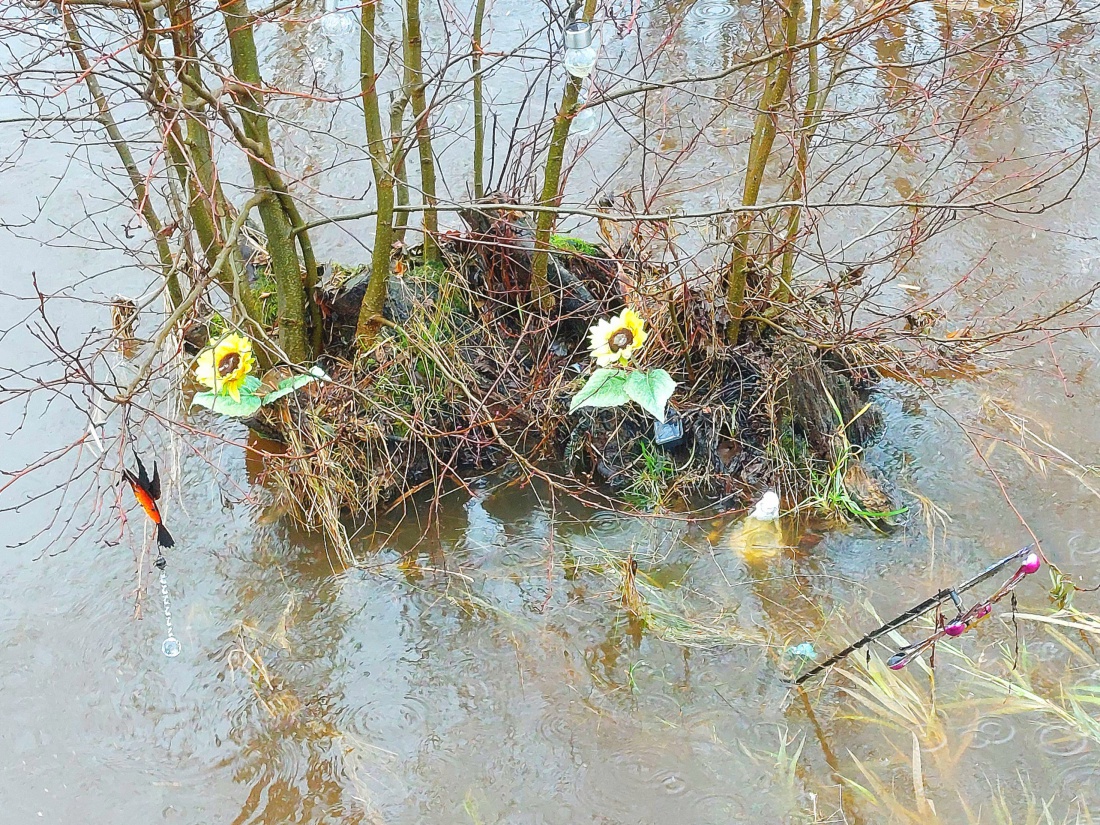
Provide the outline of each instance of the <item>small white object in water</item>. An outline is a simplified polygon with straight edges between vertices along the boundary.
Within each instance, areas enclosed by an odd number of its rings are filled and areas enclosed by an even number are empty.
[[[778,496],[774,491],[768,490],[756,504],[749,517],[764,522],[772,522],[778,520],[780,513],[780,501]]]

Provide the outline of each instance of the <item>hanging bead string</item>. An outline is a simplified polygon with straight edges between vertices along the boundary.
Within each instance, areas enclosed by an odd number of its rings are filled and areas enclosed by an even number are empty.
[[[165,572],[168,560],[160,553],[154,563],[159,572],[159,580],[166,626],[167,634],[162,643],[162,652],[166,657],[171,658],[177,657],[181,651],[181,644],[173,633],[170,599]],[[105,450],[94,421],[89,421],[88,432],[93,442],[93,448],[101,457]]]
[[[162,644],[162,651],[166,657],[173,658],[179,655],[182,647],[173,634],[170,600],[165,572],[166,566],[166,560],[163,555],[159,555],[154,564],[158,568],[160,585],[167,631],[167,635]]]

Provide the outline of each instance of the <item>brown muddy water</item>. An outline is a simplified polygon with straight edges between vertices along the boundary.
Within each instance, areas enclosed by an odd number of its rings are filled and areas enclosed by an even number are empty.
[[[1007,610],[938,654],[934,690],[927,670],[913,666],[881,692],[833,677],[793,693],[779,679],[782,648],[808,640],[824,651],[906,607],[1031,540],[1024,518],[1053,559],[1088,584],[1100,582],[1097,482],[1099,368],[1095,341],[1079,334],[1004,356],[1000,370],[973,381],[944,382],[930,395],[887,381],[878,394],[888,424],[868,458],[895,480],[914,515],[888,537],[857,527],[809,535],[797,548],[751,565],[729,549],[732,524],[598,513],[499,475],[447,493],[437,513],[422,503],[355,539],[359,567],[335,570],[322,542],[267,514],[237,426],[196,416],[192,435],[164,439],[151,420],[136,441],[155,444],[166,479],[167,521],[179,540],[166,572],[181,655],[169,660],[159,652],[165,623],[138,513],[104,480],[77,479],[64,499],[48,491],[92,457],[71,455],[7,489],[0,500],[5,548],[0,559],[0,823],[443,823],[1036,822],[1086,821],[1100,810],[1100,712],[1084,703],[1076,717],[1066,695],[1100,685],[1096,640],[1020,617],[1018,652]],[[101,239],[121,236],[125,213],[103,209],[115,196],[88,169],[110,157],[34,141],[2,167],[3,366],[57,374],[33,324],[30,275],[52,294],[51,316],[74,341],[106,319],[105,309],[76,300],[142,293],[149,278]],[[1011,222],[973,221],[931,243],[903,275],[929,296],[978,266],[955,302],[994,313],[1039,307],[1080,291],[1099,278],[1100,177],[1090,170],[1073,199],[1052,212]],[[1008,143],[1040,145],[1081,131],[1087,92],[1097,94],[1093,42],[1053,68],[1065,82],[968,150],[981,155]],[[84,406],[42,396],[0,406],[0,471],[16,470],[81,437]],[[686,9],[676,43],[701,68],[742,36],[732,5],[703,0]],[[633,553],[653,621],[634,625],[617,602],[618,566]],[[1021,614],[1048,612],[1043,574],[1018,589]],[[1027,455],[1003,411],[1025,418],[1037,438]],[[333,231],[328,255],[355,255],[356,243]],[[1011,657],[1030,693],[981,678],[986,673],[1012,680]],[[906,23],[917,40],[929,9],[918,3]],[[1078,594],[1078,608],[1100,612],[1096,594]],[[940,515],[921,516],[917,496],[933,501]],[[5,125],[5,146],[18,137],[18,125]],[[118,528],[119,500],[129,519]],[[855,227],[830,228],[841,239]]]

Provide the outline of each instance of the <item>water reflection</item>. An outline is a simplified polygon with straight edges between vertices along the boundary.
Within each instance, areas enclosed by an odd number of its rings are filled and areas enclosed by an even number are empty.
[[[194,638],[188,649],[210,649],[207,672],[219,675],[212,703],[229,719],[222,762],[243,790],[236,823],[329,822],[578,821],[599,810],[609,821],[788,820],[804,809],[806,788],[816,794],[822,809],[842,806],[851,821],[880,821],[878,805],[838,797],[836,771],[883,794],[912,782],[908,757],[883,769],[879,750],[893,742],[908,754],[910,728],[922,745],[925,789],[941,816],[964,814],[958,800],[988,791],[989,777],[1005,773],[1034,738],[1059,767],[1032,785],[1045,796],[1086,774],[1080,737],[1058,724],[1043,726],[1021,713],[976,716],[969,704],[954,702],[951,658],[940,652],[937,700],[933,704],[924,669],[892,676],[914,692],[901,738],[891,734],[897,719],[885,692],[869,708],[811,684],[815,721],[778,680],[778,651],[790,642],[817,638],[865,587],[884,610],[919,600],[928,587],[919,576],[897,578],[902,569],[918,570],[919,521],[889,537],[858,530],[849,535],[812,533],[806,543],[792,529],[786,550],[752,566],[729,548],[730,526],[593,514],[573,501],[553,510],[546,491],[487,478],[470,497],[456,488],[436,503],[422,497],[378,524],[356,549],[364,567],[332,571],[320,539],[273,524],[223,563],[218,576],[227,583],[217,622],[221,635]],[[941,565],[938,581],[966,572],[981,559],[979,547]],[[629,609],[622,596],[626,560],[634,559],[642,606]],[[968,651],[983,651],[1013,631],[992,627],[965,641]],[[969,770],[968,751],[990,754]],[[779,777],[797,763],[797,782]],[[1035,658],[1053,674],[1064,667]],[[415,518],[433,508],[432,522]]]

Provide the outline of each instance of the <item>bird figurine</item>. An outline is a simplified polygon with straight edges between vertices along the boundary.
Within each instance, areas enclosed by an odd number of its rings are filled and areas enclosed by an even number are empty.
[[[129,483],[138,502],[157,528],[157,542],[160,548],[169,548],[174,546],[174,540],[164,524],[157,502],[161,493],[159,472],[155,462],[152,478],[150,478],[140,458],[135,454],[138,470],[136,474],[125,467],[122,472],[124,480]]]

